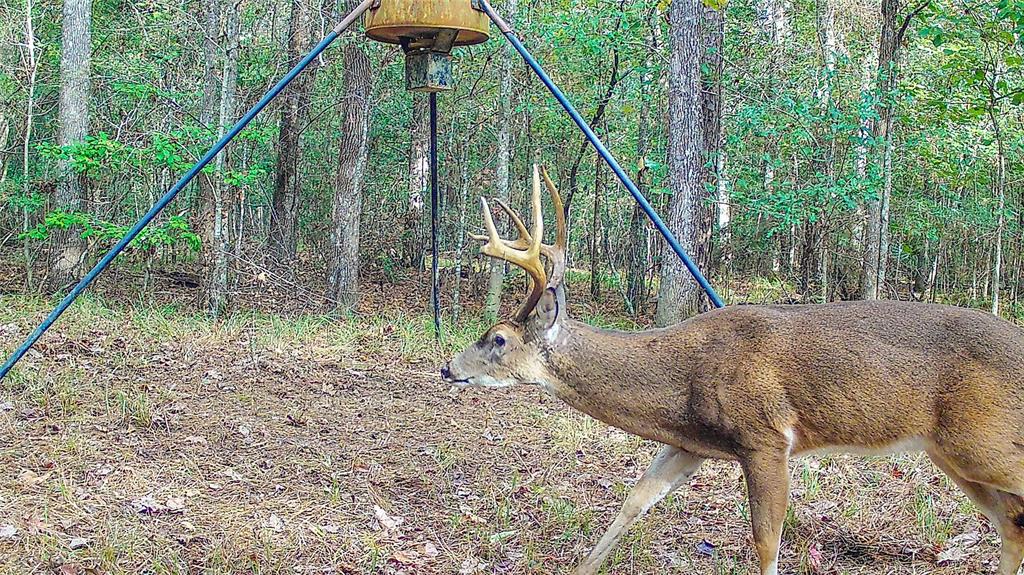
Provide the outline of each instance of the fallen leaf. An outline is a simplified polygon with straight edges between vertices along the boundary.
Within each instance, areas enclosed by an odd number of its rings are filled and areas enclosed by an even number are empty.
[[[0,525],[0,539],[12,539],[18,534],[18,529],[13,525],[9,524]]]
[[[487,564],[474,557],[469,557],[463,561],[460,567],[459,575],[472,575],[476,573],[484,571],[487,565]]]
[[[82,572],[82,568],[76,564],[65,564],[60,567],[58,571],[59,575],[80,575]]]
[[[959,535],[948,540],[943,551],[938,554],[936,560],[939,565],[946,565],[958,562],[965,558],[967,555],[966,549],[975,545],[982,539],[980,533],[976,531],[972,531]]]
[[[394,531],[405,519],[401,517],[390,517],[381,507],[374,505],[374,514],[381,526],[386,531]]]
[[[90,544],[90,540],[86,538],[78,537],[74,537],[69,542],[69,548],[72,550],[77,550],[86,547]]]
[[[393,554],[392,559],[404,565],[407,565],[416,563],[419,557],[419,553],[414,550],[399,550]]]
[[[160,503],[150,494],[132,501],[131,506],[137,513],[153,515],[158,514],[166,510],[165,506]]]
[[[823,558],[815,543],[811,543],[808,549],[808,563],[810,568],[813,573],[822,573],[822,566]]]
[[[439,551],[435,545],[431,542],[426,542],[423,547],[423,552],[425,556],[433,558],[439,556]]]
[[[104,477],[111,474],[114,470],[112,466],[108,464],[102,464],[95,469],[94,474],[100,477]]]
[[[27,532],[32,535],[35,535],[47,529],[48,526],[45,523],[40,517],[32,515],[24,517],[24,526]]]
[[[280,517],[275,514],[271,514],[269,518],[263,523],[264,527],[268,528],[276,532],[280,532],[284,530],[285,526],[284,521]]]
[[[172,497],[167,499],[165,506],[166,510],[172,513],[183,513],[185,510],[185,503],[183,498]]]
[[[47,473],[41,476],[30,470],[24,470],[18,475],[18,480],[21,485],[25,487],[33,487],[41,484],[49,478],[50,473]]]
[[[497,543],[502,542],[514,536],[519,532],[515,531],[505,531],[498,533],[492,534],[489,539],[491,543]]]
[[[938,554],[937,559],[937,564],[943,566],[960,561],[966,554],[960,547],[951,547]]]
[[[340,532],[340,527],[336,525],[324,525],[320,527],[325,533],[332,534],[336,534]]]
[[[706,540],[702,540],[697,546],[697,553],[703,556],[710,557],[714,556],[715,552],[716,546]]]

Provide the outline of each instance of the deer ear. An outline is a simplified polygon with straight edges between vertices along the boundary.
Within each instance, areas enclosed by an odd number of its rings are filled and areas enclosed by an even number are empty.
[[[552,287],[548,287],[542,295],[541,298],[535,308],[538,321],[545,330],[553,326],[561,317],[561,306],[558,299],[556,289]]]

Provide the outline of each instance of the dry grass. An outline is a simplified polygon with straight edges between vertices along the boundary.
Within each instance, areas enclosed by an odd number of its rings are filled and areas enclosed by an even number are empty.
[[[426,319],[389,309],[359,321],[239,314],[217,325],[176,311],[112,309],[88,299],[75,307],[13,375],[0,383],[0,527],[15,526],[17,534],[0,538],[0,573],[154,573],[564,573],[587,552],[657,448],[593,421],[532,390],[450,392],[434,375],[440,352],[425,335]],[[782,554],[782,572],[863,574],[976,573],[990,570],[998,553],[993,532],[957,490],[922,456],[809,458],[792,463],[793,495]],[[733,463],[708,463],[690,483],[640,522],[617,552],[608,573],[748,574],[754,567],[741,474]],[[6,352],[47,312],[47,302],[7,296],[0,300],[0,351]],[[936,555],[962,533],[978,533],[981,539],[948,565],[938,566]],[[713,557],[697,552],[702,540],[715,545]],[[470,325],[451,347],[477,329]]]

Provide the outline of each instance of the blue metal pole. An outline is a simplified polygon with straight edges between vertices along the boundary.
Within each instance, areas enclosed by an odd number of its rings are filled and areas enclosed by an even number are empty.
[[[131,229],[62,300],[40,325],[29,336],[0,369],[0,379],[3,379],[31,347],[84,291],[165,207],[274,99],[316,58],[365,12],[372,6],[375,0],[365,0],[340,22],[329,35],[325,38],[281,80],[214,145],[199,162],[190,169]]]
[[[593,131],[587,122],[578,112],[570,101],[555,84],[518,38],[515,33],[509,26],[494,10],[486,0],[480,0],[481,7],[546,86],[607,163],[622,183],[635,199],[687,268],[715,306],[719,308],[724,307],[724,303],[696,265],[685,252],[674,235],[622,168],[611,153]]]

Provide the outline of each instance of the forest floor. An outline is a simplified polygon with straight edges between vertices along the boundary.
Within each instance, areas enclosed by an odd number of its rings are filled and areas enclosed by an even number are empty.
[[[333,320],[318,314],[242,312],[216,324],[180,307],[156,301],[137,305],[104,289],[76,305],[0,386],[0,574],[122,574],[565,573],[583,556],[614,517],[626,493],[653,457],[657,446],[605,426],[532,389],[453,391],[437,379],[437,365],[481,328],[471,319],[441,349],[432,343],[422,305],[423,282],[381,290],[358,319]],[[974,574],[993,570],[998,554],[996,535],[961,493],[920,454],[882,458],[810,457],[792,462],[793,493],[782,548],[781,573]],[[608,574],[723,574],[755,572],[741,472],[734,463],[708,462],[691,482],[642,519],[616,552]],[[5,356],[50,309],[51,301],[8,292],[0,297],[0,354]]]

